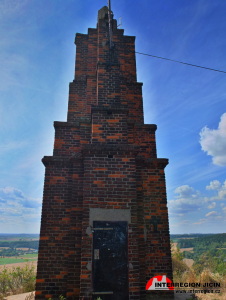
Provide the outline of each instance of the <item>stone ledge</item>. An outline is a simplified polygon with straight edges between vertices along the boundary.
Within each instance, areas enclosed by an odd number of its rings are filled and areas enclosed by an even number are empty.
[[[54,128],[61,128],[59,127],[66,128],[64,127],[71,128],[80,127],[80,126],[81,123],[85,124],[83,123],[89,124],[91,123],[89,119],[85,118],[81,119],[83,118],[78,118],[78,121],[72,122],[56,121],[54,121]]]
[[[136,158],[136,162],[139,164],[141,164],[145,166],[157,167],[158,168],[163,169],[168,165],[169,161],[168,159],[164,158],[145,158],[137,156]]]

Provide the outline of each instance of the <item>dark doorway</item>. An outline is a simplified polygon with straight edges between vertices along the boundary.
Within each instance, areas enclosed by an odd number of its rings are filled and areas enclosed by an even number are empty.
[[[128,291],[128,250],[127,241],[128,237],[127,230],[127,222],[117,222],[96,221],[92,222],[94,227],[93,240],[93,299],[98,299],[99,296],[103,300],[129,300]]]

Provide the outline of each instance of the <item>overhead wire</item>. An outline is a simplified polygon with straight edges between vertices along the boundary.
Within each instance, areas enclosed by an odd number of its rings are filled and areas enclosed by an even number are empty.
[[[134,52],[141,55],[143,55],[148,56],[156,58],[170,61],[182,64],[187,65],[194,67],[200,68],[208,70],[217,72],[226,73],[226,71],[216,69],[202,66],[194,64],[189,63],[176,60],[163,57],[150,54],[148,54],[140,52]]]

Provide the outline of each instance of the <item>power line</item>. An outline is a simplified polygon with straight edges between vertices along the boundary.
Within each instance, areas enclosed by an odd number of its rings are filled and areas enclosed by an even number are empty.
[[[201,68],[217,72],[226,73],[226,71],[224,71],[216,69],[211,68],[198,65],[193,64],[180,61],[167,58],[154,55],[150,54],[143,53],[139,52],[135,52],[135,53],[143,55],[152,57],[156,58],[170,61],[182,64],[191,66],[199,68]]]

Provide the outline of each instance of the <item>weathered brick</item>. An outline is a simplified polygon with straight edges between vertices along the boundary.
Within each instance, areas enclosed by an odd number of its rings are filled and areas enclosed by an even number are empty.
[[[65,295],[70,299],[90,299],[92,295],[92,251],[93,235],[90,224],[90,213],[92,209],[120,211],[129,211],[130,217],[128,224],[128,263],[133,267],[128,269],[129,300],[144,300],[151,291],[146,294],[145,287],[147,280],[156,275],[166,275],[172,280],[172,272],[164,169],[168,162],[166,159],[157,158],[155,136],[156,124],[144,124],[142,94],[142,83],[137,82],[135,55],[135,37],[125,36],[123,30],[117,28],[117,22],[113,19],[113,38],[114,48],[109,49],[108,28],[108,18],[98,19],[97,28],[89,29],[87,34],[76,34],[76,53],[75,78],[70,84],[67,122],[54,122],[55,138],[53,157],[43,157],[43,162],[46,168],[44,190],[36,289],[36,300]]]

